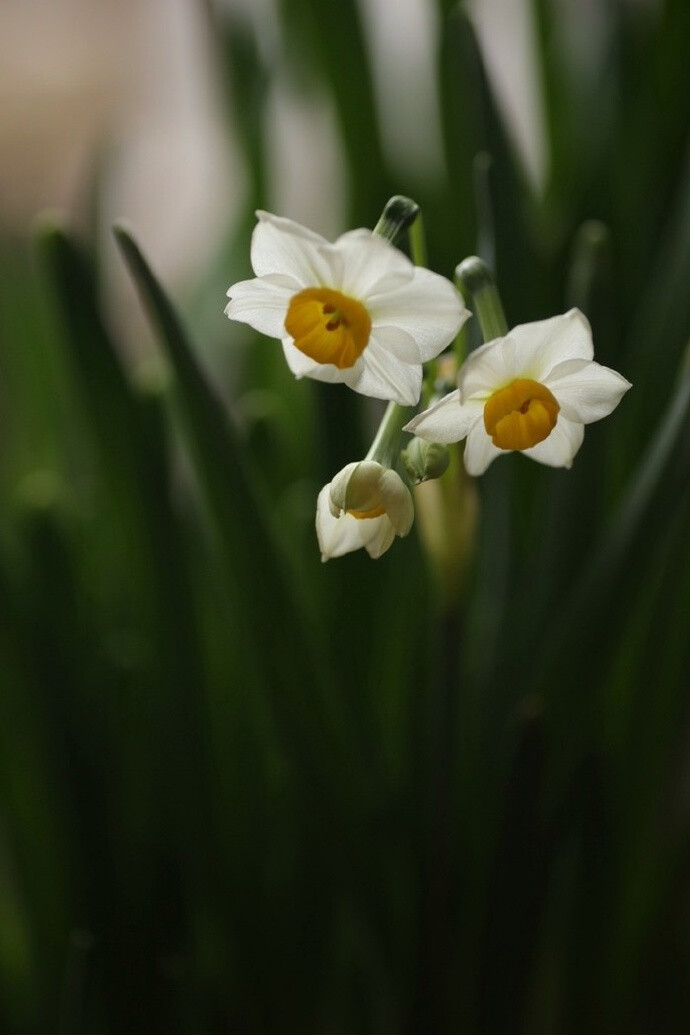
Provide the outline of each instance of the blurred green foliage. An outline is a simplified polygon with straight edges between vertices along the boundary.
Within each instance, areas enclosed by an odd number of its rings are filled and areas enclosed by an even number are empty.
[[[690,544],[690,371],[683,357],[690,334],[690,4],[601,2],[594,63],[569,61],[562,2],[533,0],[550,172],[542,195],[529,186],[491,91],[471,23],[461,9],[438,0],[441,34],[438,63],[445,164],[441,186],[400,180],[380,141],[368,51],[355,0],[282,0],[279,6],[283,58],[296,83],[328,91],[335,105],[348,171],[349,225],[373,225],[390,193],[411,194],[425,213],[431,266],[448,275],[465,255],[478,251],[495,269],[510,324],[538,319],[578,304],[592,320],[597,357],[635,385],[612,419],[590,428],[572,471],[552,471],[513,456],[494,465],[482,480],[475,555],[460,603],[442,604],[414,533],[375,564],[356,554],[321,566],[312,527],[319,486],[366,449],[369,414],[359,398],[340,387],[293,381],[276,347],[223,320],[190,316],[191,337],[128,230],[117,228],[118,245],[161,342],[161,375],[145,382],[125,364],[101,314],[92,249],[53,221],[38,231],[39,273],[18,244],[1,245],[0,604],[0,1026],[7,1032],[110,1035],[133,1032],[681,1033],[690,1027]],[[208,7],[237,133],[252,173],[248,212],[216,265],[199,276],[214,286],[247,274],[252,207],[267,204],[263,115],[272,72],[248,23]],[[238,352],[230,412],[204,370],[201,347],[213,339]]]

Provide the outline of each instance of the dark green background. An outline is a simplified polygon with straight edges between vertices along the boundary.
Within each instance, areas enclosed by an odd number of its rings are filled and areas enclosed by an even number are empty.
[[[551,172],[543,197],[529,189],[494,104],[470,24],[460,9],[439,0],[442,34],[438,63],[446,167],[439,190],[401,178],[382,150],[362,29],[354,0],[281,0],[282,59],[304,91],[319,82],[333,97],[347,160],[350,226],[373,226],[390,194],[410,194],[423,208],[431,267],[449,276],[461,258],[478,251],[494,266],[509,324],[544,318],[578,304],[592,321],[597,359],[621,371],[635,385],[611,418],[590,428],[572,471],[552,471],[515,456],[497,462],[479,483],[480,515],[465,592],[441,605],[414,531],[376,563],[358,554],[321,565],[312,526],[318,488],[367,449],[371,416],[360,398],[341,387],[293,381],[277,346],[222,318],[223,291],[249,271],[248,249],[255,205],[267,205],[263,116],[271,75],[247,23],[208,9],[234,122],[252,174],[246,218],[189,297],[169,302],[128,232],[119,231],[119,247],[160,337],[164,365],[146,382],[124,363],[99,310],[100,268],[92,243],[44,220],[32,252],[8,235],[0,251],[0,683],[0,1028],[11,1033],[446,1033],[683,1033],[690,1027],[690,417],[690,375],[684,356],[690,330],[690,4],[606,2],[600,64],[581,79],[565,55],[560,3],[534,0]],[[210,382],[204,357],[219,343],[232,355],[233,382]]]

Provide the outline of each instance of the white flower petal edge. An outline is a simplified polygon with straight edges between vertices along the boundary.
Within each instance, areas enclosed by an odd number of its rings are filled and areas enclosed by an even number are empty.
[[[580,310],[573,308],[564,314],[539,321],[517,326],[510,330],[508,337],[514,342],[517,355],[521,356],[528,351],[530,355],[528,374],[523,376],[529,376],[538,381],[542,381],[547,372],[559,363],[571,359],[592,360],[594,354],[591,327],[588,320]]]
[[[461,368],[458,377],[461,400],[492,393],[503,379],[505,384],[519,376],[544,383],[546,374],[557,364],[569,360],[592,360],[593,348],[589,322],[579,310],[573,309],[563,315],[514,327],[507,335],[489,342],[472,352]]]
[[[342,263],[331,253],[329,243],[321,236],[294,221],[259,210],[256,214],[258,222],[252,234],[250,254],[252,267],[257,277],[278,274],[288,275],[296,280],[300,287],[307,287],[342,272]],[[333,261],[337,262],[336,270],[330,269]]]
[[[349,464],[338,473],[333,480],[320,491],[317,502],[316,529],[322,562],[364,547],[373,559],[380,557],[390,546],[397,535],[402,537],[408,534],[413,523],[414,511],[411,494],[398,474],[373,460]],[[381,510],[372,516],[368,512]]]
[[[584,425],[569,420],[560,414],[556,424],[549,437],[531,448],[524,450],[525,455],[539,462],[552,467],[562,467],[569,469],[584,439]]]
[[[421,362],[427,362],[439,354],[438,339],[451,341],[457,332],[458,304],[457,292],[448,281],[429,270],[415,266],[414,280],[401,286],[391,288],[371,298],[370,309],[376,326],[394,326],[406,332],[416,342]],[[469,313],[466,309],[460,325],[468,318]]]
[[[474,476],[482,474],[497,456],[517,449],[536,461],[550,466],[569,468],[583,441],[585,425],[601,419],[613,411],[631,385],[621,374],[594,362],[589,322],[574,308],[564,315],[514,328],[507,335],[486,344],[472,353],[459,372],[458,388],[408,423],[404,429],[432,442],[449,443],[466,439],[464,460],[467,471]],[[496,411],[489,417],[488,400],[511,400],[511,387],[518,381],[518,391],[525,385],[527,407],[518,410],[518,404],[507,401],[497,416],[520,421],[531,403],[528,397],[552,399],[554,415],[542,439],[529,446],[522,444],[503,449],[495,443],[500,431],[495,429]],[[543,413],[541,422],[535,420],[531,428],[543,428]]]
[[[482,475],[488,467],[503,451],[497,447],[486,433],[482,418],[473,425],[467,436],[463,455],[465,467],[468,473],[474,477]]]
[[[361,358],[361,366],[352,368],[352,373],[342,379],[345,384],[368,397],[394,401],[407,406],[414,406],[419,400],[422,382],[422,367],[420,363],[407,363],[391,349],[386,348],[386,329],[372,329],[371,340],[365,353]]]
[[[291,220],[258,211],[258,223],[252,235],[251,258],[256,278],[233,285],[227,292],[230,299],[224,312],[231,319],[248,324],[261,333],[281,339],[288,364],[295,376],[345,384],[359,393],[408,405],[416,405],[421,389],[421,364],[441,353],[451,342],[470,314],[453,284],[442,276],[416,266],[389,242],[367,230],[351,230],[332,243]],[[324,333],[315,352],[292,337],[285,325],[293,298],[308,289],[336,292],[360,306],[370,321],[370,330],[363,332],[354,357],[340,361],[338,352],[323,343],[333,340]]]
[[[466,403],[461,403],[459,389],[451,392],[414,418],[404,426],[404,430],[432,442],[447,444],[459,441],[466,437],[477,422],[482,422],[483,408],[483,401],[474,399],[470,400]]]
[[[283,351],[290,370],[298,379],[305,376],[328,383],[343,383],[354,390],[369,397],[387,400],[393,399],[403,405],[413,406],[417,403],[421,391],[422,369],[419,363],[408,363],[386,347],[389,329],[383,327],[372,334],[368,350],[368,362],[362,357],[350,368],[344,371],[331,364],[319,364],[296,348],[290,338],[282,338]],[[393,335],[395,342],[400,344],[402,350],[409,349],[410,345],[402,340],[404,333],[396,330]]]
[[[320,491],[317,501],[316,524],[317,534],[322,561],[338,557],[361,548],[364,544],[357,519],[346,515],[342,517],[335,517],[331,514],[329,504],[330,485],[326,485]]]
[[[276,276],[261,279],[257,278],[240,282],[234,285],[232,299],[228,303],[224,311],[230,319],[249,324],[256,330],[270,337],[282,337],[284,330],[285,313],[290,300],[296,289],[294,281],[290,278],[279,278],[289,283],[279,283]]]
[[[631,384],[617,372],[593,361],[569,360],[555,366],[546,376],[543,383],[551,390],[558,400],[562,415],[571,420],[586,424],[592,423],[608,415],[614,410]]]

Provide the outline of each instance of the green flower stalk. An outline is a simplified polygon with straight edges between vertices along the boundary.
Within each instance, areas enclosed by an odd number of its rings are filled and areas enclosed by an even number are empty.
[[[413,523],[414,509],[411,493],[405,479],[405,465],[401,463],[401,450],[405,436],[403,428],[413,411],[406,402],[410,401],[400,393],[388,404],[375,437],[365,459],[348,465],[320,492],[317,503],[316,530],[323,561],[364,547],[372,558],[380,557],[398,536],[407,536]],[[418,205],[409,199],[397,195],[387,203],[371,237],[393,242],[405,229],[409,231],[414,273],[425,284],[427,277],[434,278],[429,284],[436,284],[436,275],[419,267],[426,254]],[[414,348],[420,360],[417,398],[421,387],[421,362],[438,354],[436,345],[432,356],[427,353],[424,338],[439,337],[433,326],[438,317],[427,309],[423,298],[413,284],[401,285],[399,305],[409,313],[410,329],[416,328],[417,341],[402,328],[386,328],[386,334],[393,334],[409,355]],[[439,475],[445,467],[436,454],[436,473],[432,473],[431,455],[439,452],[435,446],[431,450],[424,444],[416,449],[429,454],[426,463],[417,456],[417,470],[411,479],[416,482]],[[453,291],[457,316],[455,334],[468,315],[457,293]],[[444,297],[453,287],[446,282]]]

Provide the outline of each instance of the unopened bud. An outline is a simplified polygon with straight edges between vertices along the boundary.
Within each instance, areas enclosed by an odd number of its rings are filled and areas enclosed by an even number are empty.
[[[448,449],[444,444],[434,443],[414,437],[401,455],[404,466],[412,484],[416,485],[429,480],[441,477],[447,470],[450,458]]]

